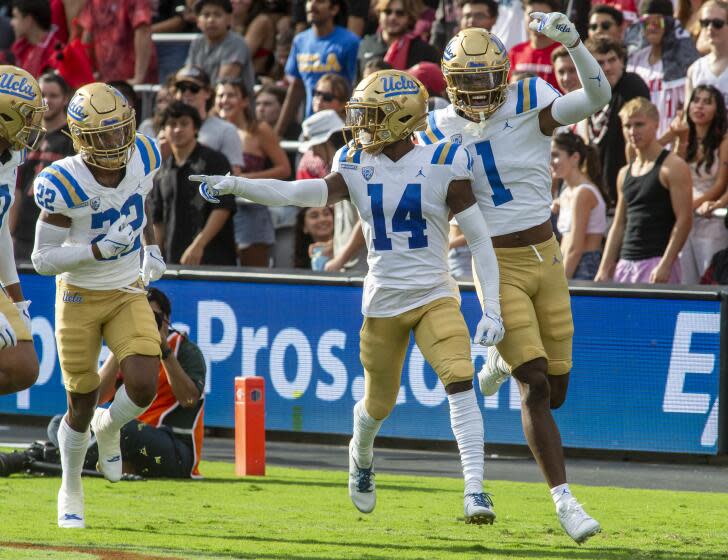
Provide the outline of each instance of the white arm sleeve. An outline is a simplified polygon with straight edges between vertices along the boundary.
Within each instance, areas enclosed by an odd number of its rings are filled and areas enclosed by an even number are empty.
[[[235,195],[266,206],[288,206],[293,205],[303,207],[321,207],[326,206],[328,198],[328,185],[324,179],[308,179],[292,181],[285,181],[273,179],[248,179],[240,177],[235,177]]]
[[[568,51],[575,65],[582,87],[556,99],[551,106],[551,114],[557,122],[566,125],[576,123],[588,117],[606,105],[611,99],[611,86],[598,63],[580,40],[578,45]]]
[[[484,299],[483,310],[493,310],[500,316],[499,291],[499,271],[498,264],[487,225],[483,216],[477,204],[474,204],[455,216],[457,223],[464,235],[473,256],[475,273],[479,282]]]
[[[12,240],[9,229],[8,221],[6,219],[0,230],[0,285],[7,286],[15,284],[19,282],[14,256]]]
[[[52,225],[39,219],[36,225],[35,243],[31,258],[35,270],[42,275],[55,275],[72,270],[82,265],[95,260],[91,245],[85,246],[62,246],[68,235],[68,229]]]

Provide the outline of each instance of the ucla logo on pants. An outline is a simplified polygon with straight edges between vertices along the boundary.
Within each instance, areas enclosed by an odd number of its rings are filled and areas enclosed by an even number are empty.
[[[11,73],[3,73],[0,77],[0,93],[8,94],[26,100],[34,100],[36,96],[32,86],[25,77],[18,79],[16,75]]]

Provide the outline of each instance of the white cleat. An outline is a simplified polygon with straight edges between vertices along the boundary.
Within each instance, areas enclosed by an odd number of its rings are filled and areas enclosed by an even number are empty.
[[[509,369],[498,352],[495,346],[489,346],[486,362],[478,373],[479,386],[481,393],[485,396],[490,396],[496,393],[504,382],[509,378],[511,374]]]
[[[97,408],[91,423],[91,427],[94,432],[98,446],[99,458],[97,467],[103,474],[106,479],[111,482],[118,482],[122,476],[122,459],[120,447],[120,432],[117,430],[99,430],[97,427],[101,417],[107,409]]]
[[[571,497],[560,500],[557,509],[557,514],[560,522],[563,528],[572,539],[579,544],[584,543],[587,539],[601,531],[600,524],[583,510],[583,508],[575,498]]]
[[[58,526],[61,528],[72,528],[81,529],[85,528],[84,505],[84,501],[83,492],[74,494],[65,492],[61,488],[58,495]]]
[[[376,494],[374,478],[373,464],[368,468],[362,468],[358,466],[354,458],[352,450],[353,440],[349,444],[349,495],[353,503],[358,510],[363,513],[369,513],[374,510],[376,503]]]
[[[481,492],[482,493],[472,493],[465,495],[464,503],[465,524],[493,524],[496,517],[493,507],[493,503],[489,494]]]

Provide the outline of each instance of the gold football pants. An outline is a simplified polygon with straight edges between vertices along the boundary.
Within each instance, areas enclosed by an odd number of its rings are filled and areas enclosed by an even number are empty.
[[[410,339],[410,332],[414,332],[415,341],[423,355],[433,368],[444,385],[459,381],[472,380],[474,370],[471,358],[470,335],[457,301],[453,298],[441,298],[397,316],[383,318],[365,317],[360,333],[360,358],[365,372],[365,389],[364,402],[368,413],[375,419],[382,419],[389,415],[396,402],[401,380],[401,373]]]

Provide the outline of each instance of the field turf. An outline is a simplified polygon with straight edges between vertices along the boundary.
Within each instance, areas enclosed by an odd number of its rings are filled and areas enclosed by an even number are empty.
[[[644,559],[716,560],[728,558],[728,494],[683,492],[573,486],[574,493],[601,522],[604,532],[579,547],[561,531],[545,484],[490,481],[487,489],[493,493],[498,517],[494,526],[465,526],[462,516],[462,482],[458,479],[417,477],[381,474],[377,477],[378,504],[374,514],[364,515],[355,510],[347,496],[345,472],[269,468],[267,477],[235,478],[232,464],[206,462],[202,466],[205,481],[158,481],[109,483],[100,479],[85,479],[87,530],[61,530],[56,527],[56,495],[61,479],[17,476],[0,480],[0,560],[140,560],[178,558],[202,560],[228,558],[291,559],[535,559],[629,560]]]

